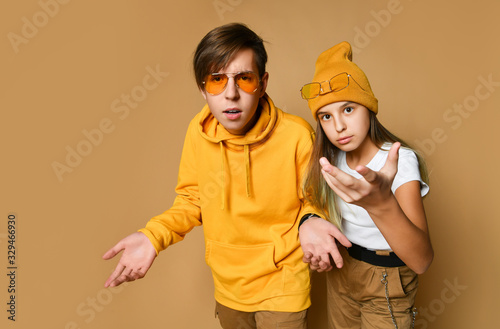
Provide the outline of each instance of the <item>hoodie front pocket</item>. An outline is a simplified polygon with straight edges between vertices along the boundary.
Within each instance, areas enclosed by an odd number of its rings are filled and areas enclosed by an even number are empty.
[[[207,240],[206,249],[206,262],[211,267],[214,279],[215,287],[222,293],[229,295],[238,300],[252,300],[265,291],[271,289],[276,292],[276,284],[280,282],[280,276],[274,262],[274,247],[273,243],[245,246],[225,244],[211,240]]]

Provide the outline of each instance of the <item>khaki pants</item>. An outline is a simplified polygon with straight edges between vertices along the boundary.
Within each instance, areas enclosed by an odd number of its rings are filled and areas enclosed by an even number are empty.
[[[238,311],[227,307],[217,302],[216,305],[216,314],[223,329],[279,329],[283,328],[290,329],[307,329],[307,310],[299,312],[280,312],[268,311],[246,312]]]
[[[335,268],[327,273],[328,324],[331,329],[395,329],[386,297],[388,295],[392,313],[399,329],[411,328],[413,317],[413,308],[418,285],[418,275],[406,266],[394,267],[379,267],[351,258],[345,249],[341,246],[341,253],[344,260],[344,266],[340,269]],[[387,282],[387,295],[386,288],[384,282]]]

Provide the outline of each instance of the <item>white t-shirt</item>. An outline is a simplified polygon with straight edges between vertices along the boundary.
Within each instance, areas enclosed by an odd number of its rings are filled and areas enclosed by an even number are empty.
[[[352,204],[347,203],[337,196],[337,202],[343,218],[342,225],[344,233],[351,242],[372,250],[389,250],[391,249],[387,242],[369,215],[367,211],[360,207]],[[420,181],[421,187],[421,197],[425,196],[429,190],[429,186],[423,182],[420,175],[418,161],[415,154],[412,150],[401,147],[399,151],[398,171],[393,182],[391,189],[393,193],[402,185],[411,181]],[[377,153],[372,160],[368,163],[367,167],[375,171],[379,171],[385,164],[391,144],[387,142]],[[338,154],[338,160],[337,164],[338,168],[354,177],[358,179],[362,177],[360,174],[348,167],[346,160],[346,153],[341,150]]]

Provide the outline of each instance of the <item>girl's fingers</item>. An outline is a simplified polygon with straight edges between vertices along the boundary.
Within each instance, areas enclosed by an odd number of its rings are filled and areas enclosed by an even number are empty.
[[[322,174],[325,179],[327,183],[334,192],[346,202],[350,203],[359,198],[361,194],[360,191],[362,187],[359,180],[356,179],[349,175],[352,179],[347,181],[347,183],[338,179],[338,176],[333,177],[333,176],[323,171],[322,170]]]
[[[369,168],[365,166],[358,166],[357,168],[356,166],[356,171],[361,175],[362,175],[365,180],[370,183],[372,183],[376,181],[378,176],[378,174]]]
[[[394,143],[389,151],[388,157],[386,162],[381,171],[382,172],[386,173],[389,177],[393,177],[397,173],[398,167],[399,153],[400,143]]]
[[[329,174],[326,172],[322,171],[322,174],[325,180],[331,189],[340,197],[345,201],[348,202],[347,200],[351,198],[344,192],[345,186],[344,186],[337,181],[335,177],[333,177]]]
[[[350,175],[335,167],[336,166],[328,165],[330,166],[325,166],[322,168],[324,172],[331,176],[334,179],[343,186],[347,187],[348,188],[356,188],[359,182],[359,180]],[[327,170],[324,169],[326,168]]]
[[[329,166],[329,165],[331,166],[330,162],[324,157],[323,157],[319,159],[320,164],[323,166]]]

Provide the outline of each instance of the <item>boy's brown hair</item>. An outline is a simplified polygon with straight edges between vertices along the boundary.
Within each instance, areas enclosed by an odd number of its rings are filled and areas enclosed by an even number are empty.
[[[260,79],[266,71],[267,54],[262,39],[245,25],[240,23],[231,23],[216,28],[207,33],[198,45],[193,58],[193,65],[196,82],[199,88],[202,89],[204,80],[209,74],[217,72],[226,66],[236,53],[244,49],[252,49],[255,54],[255,59]]]

